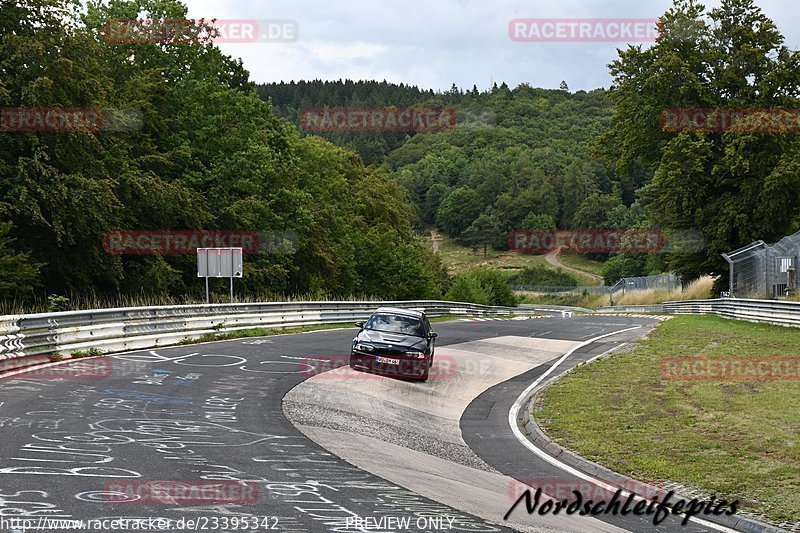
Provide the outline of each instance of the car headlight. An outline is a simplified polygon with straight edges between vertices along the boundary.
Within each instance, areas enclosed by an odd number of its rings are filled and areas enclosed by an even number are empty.
[[[407,356],[414,357],[420,359],[425,357],[425,355],[423,352],[415,351],[409,351],[405,353]]]
[[[373,346],[366,344],[358,342],[357,342],[355,346],[356,349],[362,351],[373,351]]]

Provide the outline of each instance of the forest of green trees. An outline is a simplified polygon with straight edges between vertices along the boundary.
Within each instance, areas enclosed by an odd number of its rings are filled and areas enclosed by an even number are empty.
[[[67,0],[28,0],[3,7],[0,18],[0,108],[115,108],[140,110],[142,127],[131,131],[59,132],[0,132],[0,302],[25,302],[49,295],[153,296],[176,297],[200,293],[193,255],[111,255],[103,249],[103,236],[110,230],[218,229],[286,232],[296,237],[289,247],[245,257],[245,274],[236,290],[251,295],[371,296],[378,298],[438,298],[466,283],[451,279],[420,233],[431,224],[467,244],[504,247],[508,230],[565,228],[656,229],[702,232],[703,246],[662,255],[605,257],[615,275],[636,275],[671,270],[689,279],[712,272],[726,274],[720,254],[756,239],[773,240],[798,229],[800,198],[800,147],[795,133],[664,132],[658,123],[661,110],[672,108],[799,108],[800,54],[785,47],[781,33],[750,0],[727,0],[706,14],[691,0],[679,0],[662,18],[662,36],[654,46],[629,46],[610,66],[613,82],[609,89],[571,92],[565,83],[557,90],[501,84],[486,90],[458,88],[443,92],[383,81],[305,81],[256,85],[240,61],[225,56],[210,42],[108,43],[102,37],[108,19],[186,19],[187,8],[178,0],[92,0],[79,5]],[[457,114],[457,127],[435,133],[309,133],[298,128],[300,109],[338,106],[453,107]]]
[[[237,289],[246,294],[370,295],[387,298],[440,297],[447,277],[437,259],[412,230],[413,211],[397,198],[404,197],[397,183],[374,169],[367,169],[357,155],[317,137],[302,137],[295,126],[275,116],[269,103],[259,99],[244,67],[208,43],[104,43],[102,32],[106,20],[137,18],[143,4],[154,19],[186,19],[186,8],[177,1],[90,3],[86,14],[75,13],[67,0],[32,0],[0,13],[0,101],[3,107],[134,108],[143,110],[143,127],[138,131],[74,133],[0,132],[0,185],[4,223],[0,228],[0,298],[20,301],[38,294],[177,295],[200,291],[193,255],[112,255],[103,250],[103,234],[114,229],[201,229],[283,231],[294,235],[293,248],[245,257],[245,274]]]
[[[337,132],[321,134],[332,141],[357,151],[365,161],[402,184],[416,210],[414,225],[417,230],[433,225],[469,246],[490,245],[497,249],[506,249],[508,232],[517,229],[594,228],[619,229],[648,227],[646,209],[637,201],[636,190],[643,184],[622,182],[602,164],[595,145],[598,138],[610,130],[615,110],[606,90],[568,92],[568,86],[558,90],[537,89],[523,84],[512,90],[503,83],[485,91],[452,88],[448,93],[437,93],[382,82],[316,81],[305,83],[278,83],[258,85],[257,91],[288,119],[297,121],[299,110],[325,106],[332,107],[393,106],[454,107],[457,111],[457,127],[443,132],[406,135],[399,144],[397,132]],[[661,272],[665,267],[662,256],[629,255],[612,260],[612,275],[638,275]]]
[[[661,18],[660,36],[655,46],[628,46],[609,67],[614,81],[610,89],[570,92],[563,81],[559,90],[537,89],[524,84],[510,90],[504,83],[487,91],[458,89],[436,94],[413,87],[353,81],[268,84],[258,86],[259,95],[279,104],[282,114],[292,120],[303,107],[381,105],[454,106],[458,111],[458,127],[445,132],[413,135],[400,144],[389,134],[325,133],[333,142],[353,148],[368,163],[398,180],[416,208],[415,228],[432,225],[470,245],[490,243],[499,249],[506,245],[505,235],[512,229],[654,229],[669,235],[691,235],[694,242],[670,248],[670,253],[605,255],[607,279],[672,270],[689,280],[704,274],[723,274],[718,283],[724,287],[727,268],[720,254],[757,239],[776,240],[800,228],[800,180],[797,132],[762,131],[670,132],[661,129],[661,111],[678,108],[725,109],[797,109],[800,95],[800,54],[786,47],[780,31],[752,0],[724,0],[719,7],[707,12],[694,0],[679,0]]]

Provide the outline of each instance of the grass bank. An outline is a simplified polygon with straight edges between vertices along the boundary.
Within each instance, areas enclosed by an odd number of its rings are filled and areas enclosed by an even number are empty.
[[[543,255],[523,254],[512,251],[497,251],[489,247],[485,258],[482,247],[474,248],[462,245],[453,239],[439,232],[440,238],[438,245],[438,254],[448,271],[452,275],[480,266],[487,266],[503,270],[517,271],[529,266],[541,266],[556,271],[557,269],[548,263]]]
[[[741,500],[741,509],[779,521],[800,521],[800,380],[740,381],[663,379],[659,368],[663,357],[741,358],[743,362],[759,356],[800,356],[800,334],[796,329],[728,320],[712,316],[679,316],[663,323],[632,350],[579,367],[541,393],[534,406],[534,415],[545,432],[559,444],[613,470],[644,481],[673,481],[723,498]]]
[[[565,254],[563,253],[558,256],[560,262],[567,266],[593,274],[601,276],[604,262],[591,259],[583,255],[575,254]]]

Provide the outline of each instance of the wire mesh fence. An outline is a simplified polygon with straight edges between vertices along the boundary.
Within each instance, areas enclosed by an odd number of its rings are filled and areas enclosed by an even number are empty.
[[[729,264],[729,290],[721,295],[739,298],[760,298],[773,299],[792,295],[796,291],[798,281],[797,264],[800,253],[800,231],[773,244],[768,244],[760,240],[738,249],[722,255]]]
[[[511,289],[515,291],[519,291],[549,294],[608,294],[608,287],[602,286],[550,286],[528,285],[510,285]]]
[[[663,290],[670,291],[682,288],[680,278],[674,274],[669,273],[657,275],[622,278],[624,285],[624,290],[628,291],[651,290]]]
[[[671,273],[663,274],[647,276],[622,278],[616,284],[609,286],[576,286],[570,287],[548,286],[518,285],[511,285],[512,290],[549,294],[557,293],[562,294],[611,294],[649,290],[664,290],[669,291],[681,289],[681,281],[679,277]]]

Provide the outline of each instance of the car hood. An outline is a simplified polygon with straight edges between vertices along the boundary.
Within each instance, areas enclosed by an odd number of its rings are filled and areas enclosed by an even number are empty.
[[[390,344],[394,347],[415,348],[422,348],[426,346],[426,340],[420,337],[395,333],[382,332],[373,330],[363,330],[357,335],[356,340],[360,342],[365,342],[377,344]]]

